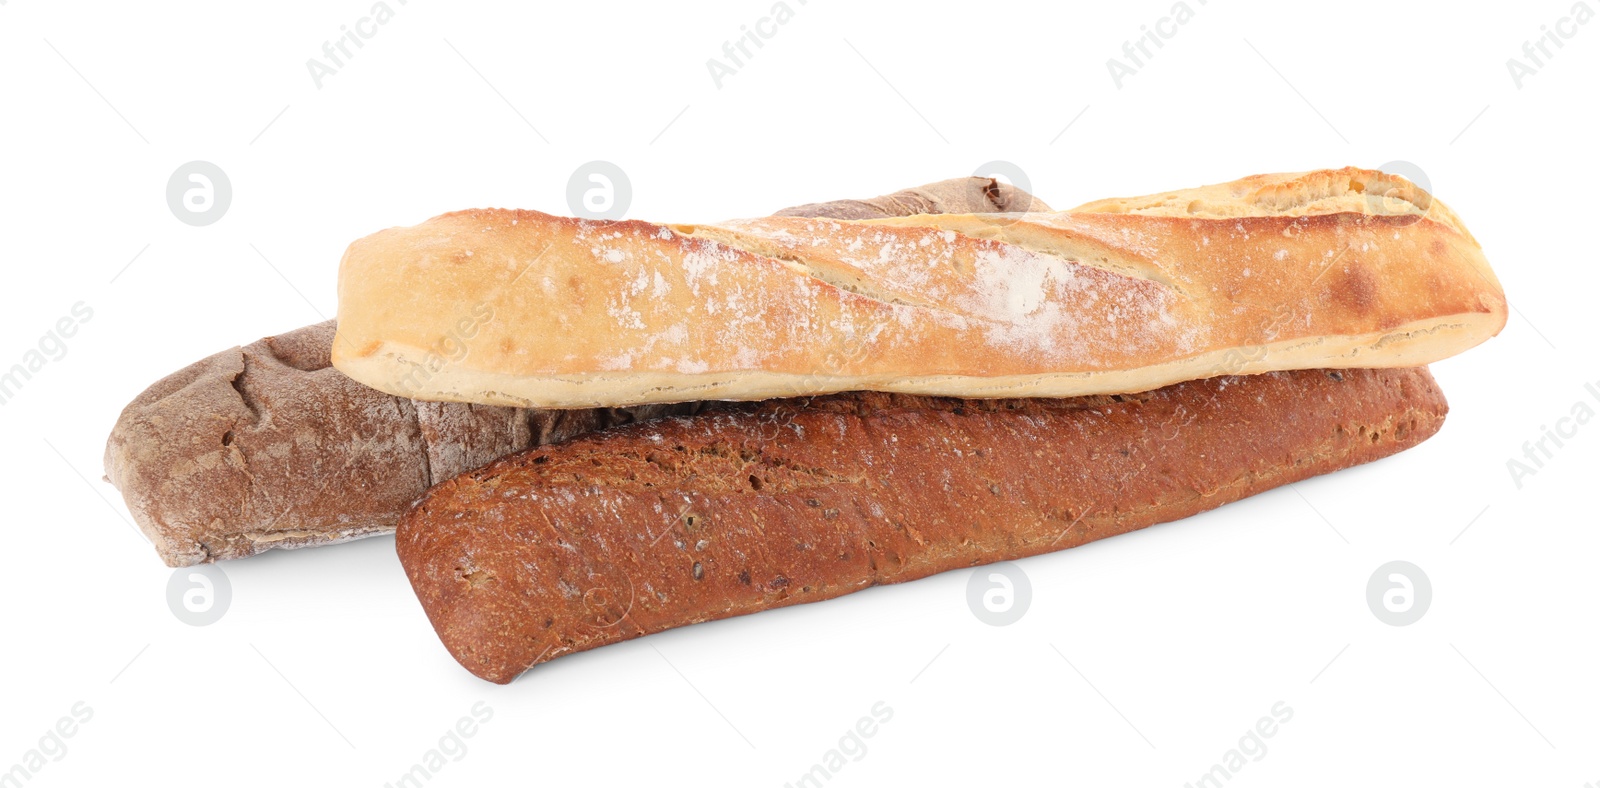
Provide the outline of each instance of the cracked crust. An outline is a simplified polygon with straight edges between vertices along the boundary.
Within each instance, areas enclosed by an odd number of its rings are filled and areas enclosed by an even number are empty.
[[[1442,424],[1448,407],[1426,368],[1377,370],[1313,370],[1193,381],[1137,395],[1015,400],[967,400],[862,392],[807,399],[713,404],[698,415],[631,425],[518,454],[436,486],[402,519],[395,544],[411,583],[447,650],[474,675],[500,684],[549,659],[670,628],[830,598],[874,585],[1062,549],[1197,513],[1281,485],[1388,456],[1430,438]]]
[[[370,386],[419,399],[533,407],[567,408],[713,399],[747,400],[861,390],[967,397],[1057,397],[1145,390],[1212,375],[1324,367],[1404,367],[1432,363],[1480,343],[1504,327],[1507,303],[1477,244],[1443,204],[1395,175],[1350,169],[1269,176],[1155,196],[1090,204],[1074,212],[944,214],[850,220],[782,216],[690,226],[577,220],[528,211],[474,210],[443,215],[415,227],[388,229],[353,243],[341,263],[339,340],[334,365]]]

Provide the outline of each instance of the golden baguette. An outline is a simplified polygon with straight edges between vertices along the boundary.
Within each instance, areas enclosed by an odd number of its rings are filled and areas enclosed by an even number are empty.
[[[975,398],[1076,396],[1141,391],[1213,375],[1311,368],[1406,367],[1432,363],[1480,343],[1503,328],[1508,305],[1478,245],[1448,208],[1405,180],[1375,171],[1346,170],[1267,176],[1149,197],[1099,202],[1068,212],[918,216],[857,221],[778,217],[696,225],[585,221],[528,211],[477,210],[446,214],[414,227],[385,230],[352,244],[340,268],[339,332],[332,363],[350,377],[385,392],[420,399],[563,409],[711,399],[749,400],[860,389]]]

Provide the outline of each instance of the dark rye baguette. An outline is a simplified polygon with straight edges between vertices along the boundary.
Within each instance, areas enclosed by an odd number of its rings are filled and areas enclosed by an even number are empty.
[[[430,485],[513,452],[641,418],[694,412],[698,403],[618,409],[538,410],[415,401],[382,393],[351,380],[332,367],[329,359],[335,328],[331,321],[270,337],[208,357],[153,384],[124,409],[109,438],[105,454],[105,476],[121,493],[135,521],[168,566],[184,566],[249,556],[269,550],[331,544],[393,531],[400,514]]]
[[[106,479],[120,490],[133,517],[168,566],[181,566],[249,556],[269,550],[331,544],[391,531],[408,505],[434,483],[511,453],[610,426],[698,410],[698,403],[570,410],[539,410],[419,401],[383,393],[355,382],[330,366],[336,324],[330,320],[217,353],[156,382],[124,408],[108,439],[104,460]],[[1028,194],[985,177],[942,181],[867,200],[845,200],[787,209],[783,215],[824,218],[881,218],[931,212],[991,213],[1044,205]]]
[[[804,399],[712,404],[697,415],[624,426],[509,457],[434,487],[399,523],[397,552],[422,605],[449,652],[474,675],[501,684],[548,659],[679,626],[835,597],[871,586],[917,579],[939,572],[1054,551],[1197,513],[1284,484],[1384,457],[1421,442],[1439,430],[1447,405],[1426,368],[1298,371],[1185,382],[1143,394],[1056,399],[970,400],[863,392]]]

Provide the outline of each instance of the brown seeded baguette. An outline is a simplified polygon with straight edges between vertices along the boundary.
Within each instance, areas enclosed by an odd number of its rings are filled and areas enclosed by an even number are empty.
[[[695,412],[699,404],[555,411],[423,402],[379,392],[353,381],[330,365],[336,325],[330,321],[265,338],[209,356],[153,384],[124,408],[108,439],[104,460],[106,479],[120,490],[133,517],[166,564],[180,566],[244,557],[270,550],[331,544],[391,531],[408,505],[432,484],[513,452],[639,419]],[[873,218],[947,209],[979,214],[1044,203],[989,178],[961,178],[938,182],[871,199],[805,205],[782,212],[788,216]]]
[[[1065,399],[969,400],[875,393],[711,405],[697,415],[624,426],[519,454],[436,486],[400,521],[398,554],[426,613],[449,652],[474,675],[503,684],[542,661],[666,629],[842,595],[873,585],[913,580],[943,571],[1053,551],[1190,515],[1287,483],[1387,456],[1421,442],[1439,429],[1448,408],[1427,369],[1312,370],[1186,382],[1143,394]]]

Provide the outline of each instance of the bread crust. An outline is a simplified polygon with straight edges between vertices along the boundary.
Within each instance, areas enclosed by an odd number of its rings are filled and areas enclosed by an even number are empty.
[[[667,226],[637,221],[593,222],[524,211],[476,210],[443,215],[415,227],[386,230],[351,244],[340,269],[340,332],[334,365],[369,386],[418,399],[557,408],[711,399],[751,399],[868,390],[966,397],[1055,397],[1140,391],[1205,376],[1304,368],[1403,367],[1431,363],[1477,344],[1503,328],[1507,303],[1478,246],[1446,207],[1429,197],[1427,210],[1393,211],[1353,183],[1422,201],[1423,191],[1379,172],[1345,170],[1273,176],[1058,213],[952,214],[848,221],[785,217]]]
[[[839,596],[868,586],[906,581],[953,569],[1057,550],[1194,514],[1286,483],[1381,458],[1421,442],[1439,429],[1448,407],[1426,368],[1378,370],[1313,370],[1187,382],[1144,394],[1049,400],[965,400],[865,392],[806,399],[714,404],[697,415],[631,425],[514,455],[436,486],[401,520],[396,550],[418,597],[446,648],[469,672],[505,684],[532,665],[567,654],[679,626]]]

